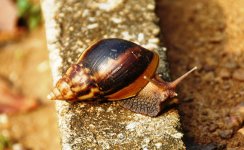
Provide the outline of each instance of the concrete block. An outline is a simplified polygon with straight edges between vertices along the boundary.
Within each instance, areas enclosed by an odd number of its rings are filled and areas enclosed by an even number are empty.
[[[70,64],[74,63],[82,52],[95,40],[113,37],[126,39],[137,43],[149,49],[157,51],[160,55],[160,65],[157,71],[163,74],[164,78],[169,79],[169,74],[166,59],[166,48],[160,46],[160,42],[158,36],[160,30],[157,24],[158,20],[155,14],[155,0],[143,0],[139,1],[133,0],[107,0],[103,1],[99,0],[92,1],[88,0],[42,0],[42,6],[44,14],[46,31],[50,60],[54,83],[58,80]],[[179,131],[180,127],[179,116],[176,109],[172,109],[155,118],[153,118],[134,113],[121,107],[115,102],[109,102],[101,104],[89,104],[84,102],[74,103],[68,103],[64,101],[56,101],[58,120],[61,136],[62,148],[66,150],[89,149],[185,149],[182,139],[183,134]]]

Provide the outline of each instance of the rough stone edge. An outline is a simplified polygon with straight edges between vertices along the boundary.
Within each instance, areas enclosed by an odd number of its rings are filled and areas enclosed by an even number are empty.
[[[53,84],[57,82],[57,81],[61,76],[61,75],[58,70],[59,67],[62,63],[62,59],[59,54],[59,49],[57,45],[58,43],[59,45],[58,38],[59,34],[60,36],[60,28],[53,18],[56,16],[54,16],[60,7],[60,6],[56,0],[52,0],[44,1],[46,0],[41,0],[42,7],[41,7],[43,12],[47,12],[45,13],[43,13],[43,15],[45,19],[44,26],[45,24],[46,38],[47,46],[49,53],[49,59],[51,67],[52,68],[51,71],[53,78]],[[62,124],[60,117],[62,117],[57,114],[56,114],[58,118],[58,124],[59,128],[61,123]],[[59,102],[56,102],[56,111],[57,111],[59,106]],[[59,131],[62,141],[62,132]],[[61,142],[62,148],[65,145],[62,145],[63,142]]]
[[[56,17],[53,15],[57,14],[54,12],[57,12],[60,6],[59,7],[58,1],[54,0],[52,0],[46,1],[42,0],[42,11],[47,13],[43,13],[45,20],[45,25],[46,35],[47,45],[49,52],[49,57],[50,63],[52,67],[51,71],[53,77],[60,77],[60,73],[58,71],[58,65],[59,67],[62,63],[62,59],[59,54],[59,50],[57,44],[60,42],[57,41],[60,34],[60,28],[53,18]],[[58,80],[58,78],[53,78],[55,81],[55,79]],[[56,81],[52,82],[55,83]]]
[[[62,65],[63,60],[59,54],[60,50],[59,49],[58,35],[59,37],[61,32],[60,30],[60,26],[56,23],[55,19],[55,15],[58,11],[61,6],[57,0],[43,0],[41,1],[42,7],[43,13],[45,20],[46,40],[49,53],[49,58],[51,67],[51,71],[53,79],[53,84],[55,84],[61,76],[61,72],[60,74],[58,67]],[[69,128],[65,121],[63,120],[61,115],[58,115],[62,109],[59,109],[66,105],[63,101],[56,101],[55,104],[57,113],[58,123],[60,138],[60,142],[62,146],[62,149],[68,150],[71,149],[70,145],[63,141],[66,138],[62,138],[66,135],[63,135],[64,131],[65,128],[67,130],[64,132],[69,132]],[[61,130],[60,126],[64,127]],[[65,127],[62,126],[67,126]]]

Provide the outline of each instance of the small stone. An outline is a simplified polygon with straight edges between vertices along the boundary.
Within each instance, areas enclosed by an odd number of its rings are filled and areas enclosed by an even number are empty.
[[[238,133],[239,133],[243,135],[244,137],[244,127],[240,129],[239,128]]]
[[[209,66],[216,66],[217,64],[216,59],[211,57],[207,57],[206,60],[206,64]]]
[[[158,149],[162,148],[162,143],[158,142],[160,143],[156,143],[155,145],[157,149]]]
[[[162,49],[161,47],[162,51],[165,51],[166,53],[167,49],[166,47],[162,47]]]
[[[112,19],[111,17],[111,21],[117,24],[121,23],[123,20],[120,18],[113,17]]]
[[[219,76],[224,79],[226,79],[230,77],[231,75],[231,74],[228,69],[221,69],[219,73]]]
[[[230,69],[234,69],[238,66],[236,62],[232,61],[225,63],[224,66],[225,68]]]
[[[244,96],[244,91],[239,91],[239,94],[242,96]]]
[[[219,136],[223,139],[227,139],[231,138],[233,134],[233,130],[229,129],[231,130],[224,130],[219,132]]]
[[[206,150],[211,150],[220,149],[224,149],[224,145],[218,145],[215,143],[211,143],[206,145],[201,146],[201,149]]]
[[[138,124],[137,122],[131,122],[133,123],[129,123],[126,127],[127,130],[129,130],[133,131]]]
[[[156,9],[155,8],[155,5],[149,4],[147,5],[147,9],[152,10]]]
[[[179,139],[183,137],[183,134],[181,133],[176,133],[172,135],[172,137],[177,138]]]
[[[217,125],[213,124],[211,124],[209,128],[209,131],[212,132],[216,131],[217,127]]]
[[[92,129],[96,128],[95,127],[95,125],[91,124],[88,126]]]
[[[159,28],[153,28],[152,33],[155,35],[159,34],[160,30]]]
[[[230,89],[230,85],[228,84],[224,84],[222,87],[223,90],[229,90]]]
[[[105,110],[101,107],[97,107],[96,110],[97,108],[97,112],[104,112]]]
[[[96,23],[88,25],[87,24],[87,29],[93,29],[98,27],[98,24]]]
[[[74,29],[74,27],[72,26],[68,28],[70,29],[68,30],[73,31]]]
[[[121,133],[120,133],[116,136],[121,140],[122,140],[126,137]]]
[[[110,112],[113,111],[113,107],[109,107],[106,111],[106,112]]]
[[[235,70],[233,74],[233,78],[240,81],[244,81],[244,69],[237,69],[239,70]]]
[[[143,145],[143,150],[148,150],[148,148],[144,146]]]
[[[144,40],[144,34],[143,33],[139,33],[138,36],[138,41],[140,41],[140,42]]]
[[[159,43],[159,39],[157,38],[151,38],[147,41],[150,43],[154,43],[158,44]]]
[[[187,96],[189,97],[186,97],[180,101],[184,102],[192,102],[194,98],[192,97],[194,96]]]
[[[214,43],[218,43],[222,41],[223,41],[224,37],[223,33],[221,32],[217,32],[214,36],[209,39],[210,42]]]
[[[103,149],[110,149],[110,145],[107,143],[103,143],[101,144]]]
[[[115,1],[111,0],[108,0],[102,3],[98,3],[94,5],[97,5],[98,8],[105,11],[111,11],[123,4],[124,0],[119,0]]]
[[[149,144],[151,140],[147,138],[146,137],[143,141],[144,143]]]
[[[96,20],[96,18],[94,17],[90,17],[89,16],[88,21],[93,22],[97,21]]]
[[[214,79],[214,73],[213,72],[209,72],[205,74],[202,79],[206,81],[209,81]]]

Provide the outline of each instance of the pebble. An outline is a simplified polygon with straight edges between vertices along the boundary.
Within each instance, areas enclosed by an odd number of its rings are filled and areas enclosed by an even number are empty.
[[[213,72],[209,72],[205,74],[204,74],[202,78],[203,80],[208,81],[215,79],[213,78],[215,77]]]
[[[244,81],[244,69],[238,69],[236,70],[235,70],[232,77],[237,80],[242,81]]]
[[[129,123],[126,127],[127,130],[129,130],[133,131],[136,127],[138,124],[137,122],[131,122],[133,123]]]
[[[122,18],[120,18],[116,17],[118,18],[114,17],[110,19],[112,20],[111,21],[117,24],[122,23],[123,19],[122,21]]]
[[[192,102],[194,98],[193,96],[189,96],[183,99],[182,98],[182,102]]]
[[[162,143],[159,142],[155,144],[156,148],[158,149],[162,148]]]
[[[211,124],[209,128],[209,131],[212,132],[216,131],[217,127],[218,129],[217,125],[213,124]]]
[[[120,133],[116,136],[121,140],[122,140],[126,137],[121,133]]]
[[[229,129],[230,130],[223,130],[219,132],[219,136],[223,139],[227,139],[231,138],[233,134],[233,130]]]
[[[91,124],[89,126],[91,129],[95,129],[95,125]]]
[[[239,133],[243,135],[244,137],[244,127],[240,129],[239,128],[238,133]]]
[[[213,67],[217,65],[218,64],[215,58],[211,57],[207,57],[206,60],[206,64],[209,66]]]
[[[119,0],[115,1],[111,0],[108,0],[103,3],[98,3],[97,6],[99,9],[107,11],[111,11],[123,4],[124,0]]]
[[[219,73],[219,76],[224,79],[226,79],[230,77],[231,75],[231,74],[228,69],[221,69]]]
[[[223,33],[221,32],[216,32],[218,33],[214,33],[216,34],[208,40],[213,43],[218,43],[222,41],[223,41],[224,37]]]
[[[223,90],[229,90],[230,89],[230,85],[228,84],[224,84],[222,87]]]
[[[178,139],[180,139],[184,136],[183,135],[182,133],[176,133],[171,136]]]
[[[104,112],[105,110],[101,107],[97,107],[96,110],[97,108],[97,112]]]
[[[225,68],[230,69],[234,69],[238,66],[236,62],[232,61],[230,61],[224,64],[224,66]]]
[[[99,26],[98,23],[93,23],[95,24],[91,24],[87,25],[87,29],[93,29],[98,27]]]

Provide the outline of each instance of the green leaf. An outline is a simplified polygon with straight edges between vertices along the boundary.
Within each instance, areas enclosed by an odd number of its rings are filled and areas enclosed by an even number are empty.
[[[40,24],[41,20],[41,10],[39,5],[33,5],[30,9],[30,15],[28,19],[28,26],[30,30],[31,28],[31,30],[35,28]]]
[[[5,150],[3,149],[10,148],[11,147],[11,143],[8,138],[7,138],[4,136],[0,134],[0,150]]]
[[[28,0],[17,0],[17,5],[19,13],[19,17],[23,20],[29,30],[31,30],[35,28],[40,24],[41,20],[41,10],[39,5],[37,4],[33,4]]]
[[[31,30],[35,28],[39,25],[41,19],[39,18],[41,17],[35,16],[30,16],[28,22],[28,28]]]
[[[19,16],[22,17],[27,13],[31,6],[30,2],[27,0],[17,0],[17,5]]]

